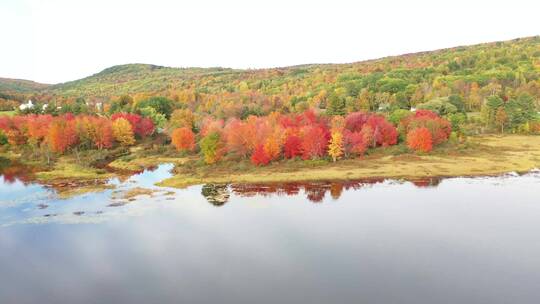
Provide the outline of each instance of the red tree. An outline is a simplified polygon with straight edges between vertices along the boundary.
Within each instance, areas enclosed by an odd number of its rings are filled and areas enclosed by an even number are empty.
[[[394,145],[397,143],[398,135],[397,129],[381,115],[372,115],[367,119],[366,125],[370,126],[373,130],[374,141],[376,145],[386,147],[384,146]]]
[[[355,112],[347,115],[345,119],[345,128],[352,132],[359,132],[362,128],[367,122],[370,115],[363,112]]]
[[[330,136],[328,129],[323,127],[319,125],[309,125],[302,128],[302,158],[306,160],[309,159],[315,159],[324,156],[327,150],[328,143]]]
[[[412,130],[408,132],[407,137],[407,141],[408,147],[414,150],[424,152],[431,152],[433,145],[431,132],[425,127],[421,127]]]
[[[74,120],[67,120],[62,117],[58,117],[52,121],[48,130],[47,139],[50,149],[54,152],[62,154],[69,148],[75,144],[78,140]]]
[[[419,128],[427,128],[431,134],[432,138],[433,145],[437,145],[447,140],[451,133],[451,123],[447,120],[438,116],[437,114],[430,111],[424,110],[418,110],[414,115],[402,120],[399,127],[402,134],[408,134],[412,130]]]
[[[302,141],[300,137],[294,134],[291,134],[286,137],[284,144],[284,154],[286,158],[293,158],[301,155],[302,153]]]
[[[227,124],[224,129],[227,150],[241,157],[247,157],[253,150],[255,146],[256,135],[256,131],[255,127],[248,124],[237,119],[231,119]]]
[[[29,115],[27,123],[28,133],[28,137],[31,142],[35,144],[39,144],[47,135],[49,127],[53,119],[52,115]]]
[[[251,162],[255,165],[259,166],[263,165],[267,165],[270,161],[270,158],[266,152],[263,145],[258,145],[255,149],[251,157]]]
[[[143,117],[137,114],[127,113],[116,113],[111,116],[111,120],[114,121],[120,118],[126,119],[131,125],[133,129],[134,134],[142,138],[151,135],[154,131],[155,127],[151,119],[147,118],[148,117]]]

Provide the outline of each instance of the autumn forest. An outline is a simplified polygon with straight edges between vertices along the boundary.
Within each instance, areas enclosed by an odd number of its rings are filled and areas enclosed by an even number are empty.
[[[86,78],[61,84],[48,85],[14,79],[0,79],[0,108],[0,141],[4,153],[15,153],[23,159],[51,166],[65,154],[82,162],[81,157],[96,157],[110,161],[120,156],[127,160],[141,156],[133,153],[135,147],[142,146],[147,154],[187,158],[200,165],[212,165],[222,162],[247,161],[256,167],[293,159],[304,161],[324,160],[331,163],[344,159],[361,159],[374,151],[383,151],[392,146],[402,147],[391,153],[409,153],[424,155],[442,146],[455,152],[467,146],[468,138],[488,134],[540,134],[540,36],[391,57],[348,64],[321,64],[257,70],[238,70],[222,68],[176,68],[139,64],[115,66]]]

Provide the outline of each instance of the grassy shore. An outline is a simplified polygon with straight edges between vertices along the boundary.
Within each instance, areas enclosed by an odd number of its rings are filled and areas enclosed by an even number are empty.
[[[401,153],[405,147],[393,147],[386,149],[379,149],[369,155],[359,159],[342,160],[335,163],[324,161],[282,161],[266,167],[254,167],[245,161],[239,162],[227,162],[212,166],[179,166],[176,175],[169,179],[163,181],[158,185],[173,187],[183,187],[196,184],[207,183],[251,183],[331,180],[349,180],[367,178],[421,178],[439,176],[467,176],[494,175],[513,171],[524,172],[540,166],[540,136],[534,136],[505,135],[506,136],[481,136],[468,138],[468,143],[453,147],[445,146],[439,148],[429,155],[422,155],[411,153]]]
[[[73,155],[65,155],[55,160],[54,165],[35,170],[34,177],[40,182],[51,185],[61,191],[84,191],[103,188],[107,179],[116,176],[126,176],[133,172],[164,163],[172,163],[176,165],[175,176],[163,181],[158,185],[173,187],[183,187],[196,184],[211,183],[251,183],[335,180],[350,180],[368,178],[411,178],[494,175],[513,171],[524,172],[540,166],[540,136],[500,135],[469,137],[465,143],[457,144],[446,143],[429,154],[418,154],[409,152],[403,144],[386,148],[380,148],[370,151],[370,154],[361,158],[341,160],[334,163],[328,160],[305,161],[299,160],[287,160],[276,162],[264,167],[256,167],[247,160],[226,160],[214,165],[203,165],[198,156],[181,157],[173,149],[161,149],[164,151],[155,151],[142,147],[134,147],[108,164],[106,168],[97,168],[87,165],[91,156],[96,157],[97,152],[88,152],[81,161]],[[14,160],[21,161],[20,155],[10,152],[3,152],[0,156]],[[28,161],[23,164],[38,169],[44,165]]]

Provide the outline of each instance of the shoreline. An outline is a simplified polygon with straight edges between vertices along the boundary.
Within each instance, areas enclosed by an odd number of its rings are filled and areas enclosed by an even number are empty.
[[[107,170],[73,164],[73,157],[63,156],[50,170],[34,172],[32,180],[52,187],[56,184],[70,184],[74,187],[54,187],[74,192],[84,191],[88,182],[94,188],[101,188],[97,185],[111,178],[126,176],[127,171],[132,173],[164,163],[176,164],[175,175],[156,184],[164,187],[183,188],[189,186],[211,183],[216,184],[260,184],[306,182],[330,182],[386,179],[407,180],[437,178],[495,176],[513,172],[521,174],[540,167],[540,136],[522,135],[484,135],[469,137],[466,144],[452,144],[439,148],[432,153],[423,155],[403,151],[403,147],[397,146],[379,149],[370,155],[355,159],[345,159],[334,163],[327,160],[304,161],[300,160],[288,160],[276,162],[264,167],[257,167],[250,164],[248,160],[225,161],[211,166],[197,164],[197,157],[174,157],[162,155],[138,156],[134,150],[129,160],[117,159],[107,165]],[[18,158],[11,159],[24,165]]]
[[[525,173],[540,167],[540,137],[515,135],[495,136],[486,136],[470,137],[471,148],[464,151],[454,151],[449,155],[445,155],[443,151],[427,155],[420,155],[409,153],[397,155],[383,155],[375,154],[359,159],[351,159],[339,161],[335,163],[328,162],[316,167],[301,166],[290,168],[285,164],[279,163],[265,167],[256,168],[255,172],[228,172],[219,166],[214,172],[205,168],[190,174],[181,172],[172,177],[156,184],[162,186],[180,188],[192,185],[208,183],[222,184],[227,183],[274,183],[295,182],[348,181],[367,179],[401,179],[408,180],[432,178],[495,176],[513,172],[520,173]]]

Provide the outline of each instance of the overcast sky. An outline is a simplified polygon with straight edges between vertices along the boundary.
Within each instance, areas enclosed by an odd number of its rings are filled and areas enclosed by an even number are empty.
[[[22,78],[48,83],[64,82],[87,76],[113,65],[129,63],[148,63],[178,67],[213,67],[254,68],[284,66],[311,63],[342,63],[412,52],[536,35],[540,34],[540,1],[513,0],[509,1],[434,1],[392,1],[388,0],[360,1],[270,0],[258,1],[194,0],[190,1],[156,0],[147,1],[127,0],[0,0],[0,24],[2,44],[0,48],[0,77]]]

